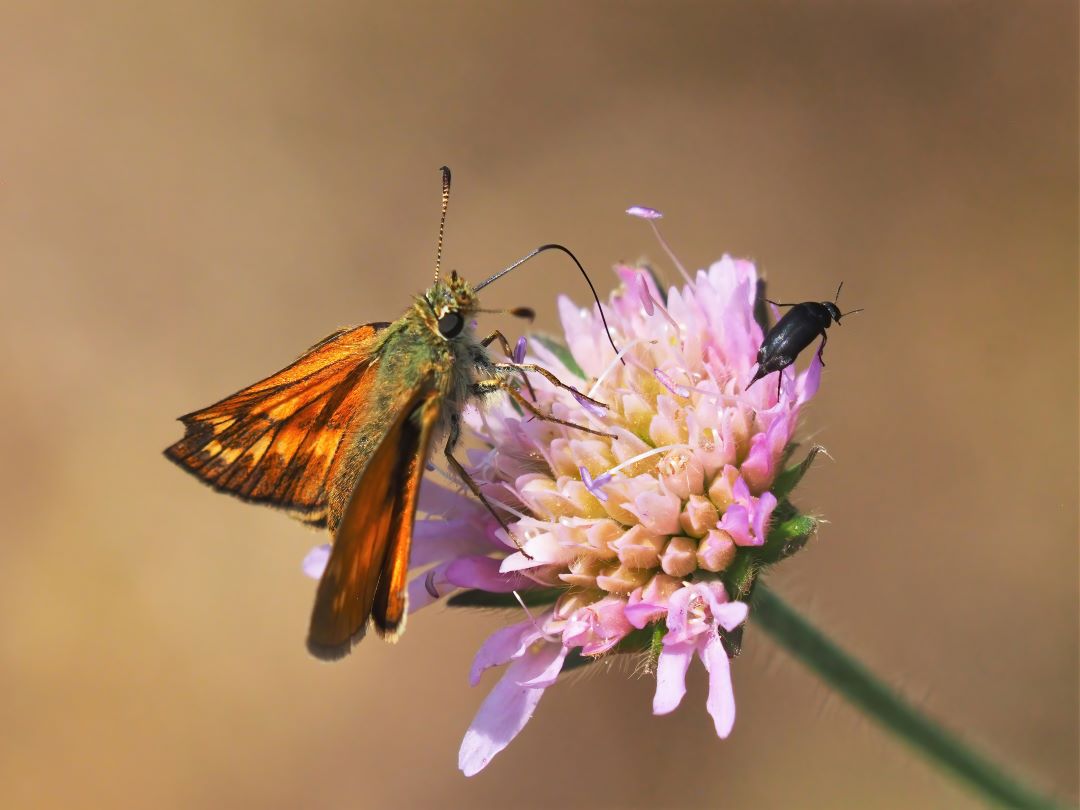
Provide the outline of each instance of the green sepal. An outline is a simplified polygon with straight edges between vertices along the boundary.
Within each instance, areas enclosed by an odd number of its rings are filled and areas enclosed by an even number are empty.
[[[761,569],[788,557],[803,547],[817,530],[818,522],[815,518],[802,514],[788,501],[784,500],[779,503],[774,511],[766,541],[762,546],[739,548],[733,561],[723,573],[721,579],[730,598],[734,600],[745,600],[750,594],[755,580]]]
[[[743,599],[747,595],[759,569],[755,559],[754,548],[744,547],[737,550],[735,558],[722,575],[722,581],[730,599],[734,601]]]
[[[762,565],[771,565],[790,556],[802,548],[817,531],[818,522],[814,517],[797,513],[781,522],[774,522],[769,531],[765,544],[757,550],[758,562]]]
[[[529,337],[536,341],[549,351],[553,353],[559,360],[569,371],[582,380],[587,380],[588,378],[585,372],[579,365],[574,358],[568,347],[547,335],[532,333]]]
[[[611,650],[596,656],[582,655],[579,647],[572,649],[568,654],[563,665],[562,672],[571,671],[601,661],[614,654],[637,653],[648,653],[652,661],[653,646],[657,646],[656,655],[657,659],[662,645],[661,641],[666,631],[665,623],[661,620],[638,630],[634,630],[618,642]]]
[[[464,591],[451,596],[447,601],[447,605],[451,607],[470,608],[520,608],[520,604],[513,593],[494,593],[478,589]],[[552,604],[564,593],[563,589],[553,588],[523,589],[517,592],[527,607],[542,607]]]
[[[798,464],[783,470],[775,479],[770,491],[776,496],[778,500],[783,501],[795,488],[809,469],[818,454],[824,449],[820,446],[813,446],[806,457]],[[789,445],[793,451],[795,446]]]

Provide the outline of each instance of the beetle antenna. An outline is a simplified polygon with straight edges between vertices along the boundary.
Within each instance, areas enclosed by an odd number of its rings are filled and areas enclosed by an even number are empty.
[[[844,282],[842,281],[841,281],[837,289],[836,293],[834,297],[834,303],[838,302],[838,298]]]
[[[598,294],[584,267],[573,253],[562,244],[551,243],[540,246],[510,265],[477,284],[473,289],[477,291],[497,280],[519,266],[543,252],[550,250],[558,250],[568,255],[578,268],[584,277],[591,291],[596,302],[605,331],[609,341],[616,354],[619,355],[619,351],[611,335]],[[620,356],[620,360],[625,364],[625,360]]]
[[[445,226],[451,182],[451,173],[449,168],[445,165],[440,168],[442,175],[442,195],[441,214],[437,246],[437,251],[434,278],[435,283],[439,282],[442,252],[444,240]]]
[[[848,312],[844,313],[841,314],[841,317],[845,317],[851,314],[855,314],[864,311],[864,308],[857,308],[859,309],[852,310]]]

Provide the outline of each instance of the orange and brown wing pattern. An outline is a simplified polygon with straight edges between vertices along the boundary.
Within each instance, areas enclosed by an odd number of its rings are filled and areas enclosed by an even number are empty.
[[[309,630],[308,649],[317,657],[334,660],[347,654],[355,642],[362,638],[369,618],[373,618],[379,633],[393,641],[404,629],[408,564],[418,492],[440,410],[441,398],[434,390],[417,390],[388,430],[356,483],[339,525],[325,570],[319,584]]]
[[[185,437],[164,451],[167,457],[215,488],[252,502],[263,503],[287,510],[307,523],[320,524],[325,521],[328,486],[341,462],[339,451],[347,427],[372,391],[378,362],[374,349],[379,331],[389,324],[376,323],[339,331],[324,339],[289,367],[211,406],[181,417],[186,429]]]

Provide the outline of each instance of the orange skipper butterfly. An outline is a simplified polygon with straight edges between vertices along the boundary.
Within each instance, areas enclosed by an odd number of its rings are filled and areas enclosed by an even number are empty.
[[[514,539],[502,518],[453,454],[460,437],[461,411],[468,402],[503,391],[534,416],[597,435],[598,431],[542,413],[519,388],[535,372],[590,406],[605,407],[563,383],[540,365],[494,360],[487,348],[497,340],[509,359],[512,351],[498,330],[480,339],[471,320],[480,310],[477,291],[541,252],[554,249],[568,254],[585,276],[599,307],[599,299],[581,264],[565,246],[546,244],[473,287],[452,272],[448,280],[439,277],[450,182],[450,170],[443,166],[442,212],[433,285],[394,323],[372,323],[330,334],[288,367],[208,407],[183,416],[185,436],[164,451],[168,458],[215,489],[252,502],[279,508],[308,525],[327,528],[333,538],[332,550],[317,590],[307,641],[309,651],[323,660],[343,657],[364,635],[369,619],[382,637],[393,641],[404,631],[409,554],[420,481],[437,436],[445,436],[444,453],[448,465]],[[531,310],[520,308],[511,313],[531,318]]]

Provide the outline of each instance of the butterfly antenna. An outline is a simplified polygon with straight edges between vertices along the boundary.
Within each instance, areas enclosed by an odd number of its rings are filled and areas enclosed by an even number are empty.
[[[439,281],[446,220],[451,182],[451,173],[449,168],[445,165],[440,168],[442,175],[442,193],[441,214],[438,238],[434,280],[435,284]]]
[[[558,250],[568,255],[578,268],[584,277],[596,302],[605,331],[611,346],[624,365],[625,361],[621,356],[610,332],[599,296],[593,284],[584,267],[573,253],[563,245],[552,243],[540,246],[523,257],[479,283],[473,289],[477,291],[497,280],[519,266],[543,252],[550,250]]]

